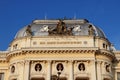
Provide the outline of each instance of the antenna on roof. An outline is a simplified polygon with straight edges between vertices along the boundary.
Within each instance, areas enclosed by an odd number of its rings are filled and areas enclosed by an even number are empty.
[[[45,21],[47,18],[47,14],[45,12]]]
[[[72,19],[76,19],[76,13],[74,13],[74,18]]]

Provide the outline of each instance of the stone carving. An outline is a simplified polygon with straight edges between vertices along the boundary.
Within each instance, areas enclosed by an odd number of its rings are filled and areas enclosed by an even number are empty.
[[[94,35],[95,30],[93,29],[92,25],[90,25],[88,26],[89,30],[88,31],[89,35]]]
[[[57,25],[57,33],[60,34],[64,34],[66,31],[66,27],[65,22],[64,22],[61,20],[60,19]]]
[[[47,25],[43,25],[43,26],[40,30],[40,32],[48,32],[49,30],[48,26]]]
[[[109,72],[110,72],[110,64],[107,64],[106,67],[106,71]]]
[[[38,64],[35,65],[35,71],[41,71],[42,69],[42,65],[38,63]]]
[[[32,36],[31,26],[29,24],[26,29],[26,36]]]
[[[79,25],[75,25],[72,31],[76,32],[80,32],[81,30],[81,26]]]
[[[79,70],[81,71],[85,71],[85,67],[84,63],[80,63],[78,67]]]
[[[64,68],[62,63],[58,63],[60,64],[57,64],[57,70],[59,71],[63,71]]]
[[[11,73],[14,73],[15,71],[15,66],[12,66],[11,69]]]

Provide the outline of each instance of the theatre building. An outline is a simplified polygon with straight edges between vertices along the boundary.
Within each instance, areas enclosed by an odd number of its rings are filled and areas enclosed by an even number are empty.
[[[65,20],[60,19],[62,20],[35,20],[29,24],[21,28],[16,34],[13,40],[6,51],[0,51],[0,80],[120,80],[120,51],[116,50],[109,40],[107,38],[102,30],[98,27],[88,21],[88,20],[84,19],[68,20],[69,19]]]

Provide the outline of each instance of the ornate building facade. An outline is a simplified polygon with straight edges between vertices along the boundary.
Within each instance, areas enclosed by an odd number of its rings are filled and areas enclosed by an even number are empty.
[[[7,51],[0,51],[0,80],[120,80],[120,51],[117,51],[114,47],[109,41],[106,37],[104,33],[100,28],[95,26],[91,23],[88,22],[88,20],[80,19],[78,20],[35,20],[30,24],[24,27],[20,30],[17,33],[13,41],[11,42],[9,47]]]

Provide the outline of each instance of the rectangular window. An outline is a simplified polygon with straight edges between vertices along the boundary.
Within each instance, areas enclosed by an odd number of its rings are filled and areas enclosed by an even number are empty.
[[[120,80],[120,72],[117,72],[117,80]]]
[[[4,73],[0,73],[0,80],[4,80]]]

